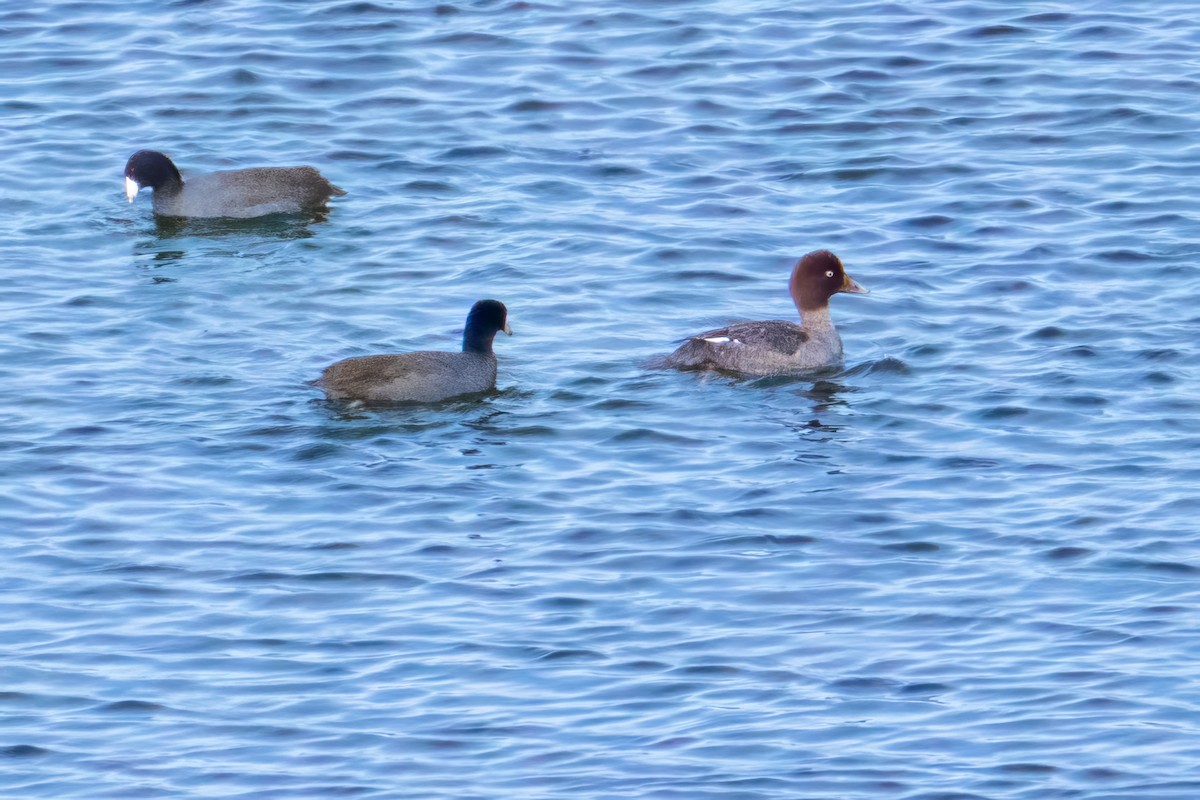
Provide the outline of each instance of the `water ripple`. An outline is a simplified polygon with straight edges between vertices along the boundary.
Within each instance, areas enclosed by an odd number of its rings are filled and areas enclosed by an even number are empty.
[[[122,3],[95,1],[0,10],[8,81],[0,146],[0,276],[7,399],[0,406],[9,567],[1,584],[7,735],[0,795],[19,797],[367,797],[1132,798],[1194,798],[1196,511],[1196,199],[1197,78],[1188,69],[1199,34],[1191,5],[1064,10],[951,1],[936,10],[871,0],[826,8],[678,0],[588,8],[559,3]],[[684,335],[741,318],[795,318],[785,281],[796,256],[831,247],[873,295],[832,300],[846,364],[814,375],[753,379],[644,369]],[[365,410],[325,403],[305,382],[346,355],[457,346],[466,307],[483,295],[508,303],[516,335],[501,342],[499,390],[481,399],[428,408]],[[311,219],[153,221],[146,202],[125,204],[119,168],[137,147],[163,148],[187,171],[311,162],[350,193]]]

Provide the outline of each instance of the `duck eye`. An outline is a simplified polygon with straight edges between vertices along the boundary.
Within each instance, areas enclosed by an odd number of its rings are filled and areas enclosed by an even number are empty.
[[[833,278],[835,273],[831,270],[827,270],[825,274],[827,278]]]

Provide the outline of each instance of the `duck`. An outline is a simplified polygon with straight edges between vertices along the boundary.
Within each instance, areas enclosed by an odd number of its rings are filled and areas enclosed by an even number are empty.
[[[497,373],[497,359],[493,349],[493,339],[499,331],[511,336],[506,306],[498,300],[486,299],[474,303],[467,316],[461,352],[429,351],[352,357],[335,363],[325,369],[321,377],[310,384],[324,390],[327,399],[333,401],[352,401],[367,404],[431,403],[465,395],[481,393],[495,388]]]
[[[152,207],[155,215],[173,217],[210,218],[219,217],[250,218],[276,213],[296,213],[323,209],[330,197],[345,195],[345,191],[330,182],[311,166],[283,167],[259,167],[190,175],[186,181],[170,158],[162,152],[144,149],[131,154],[124,171],[126,196],[131,204],[141,188],[153,189]]]
[[[806,254],[794,265],[789,282],[790,293],[801,317],[801,324],[783,320],[754,321],[738,323],[689,337],[672,353],[661,360],[661,366],[680,369],[725,371],[753,376],[774,375],[815,369],[836,365],[843,360],[843,345],[830,316],[829,301],[835,293],[868,294],[867,290],[848,275],[840,259],[828,250],[821,249]]]

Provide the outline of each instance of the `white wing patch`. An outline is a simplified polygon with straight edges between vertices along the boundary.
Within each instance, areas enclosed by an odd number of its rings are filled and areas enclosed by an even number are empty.
[[[731,344],[738,345],[742,344],[740,340],[734,339],[728,336],[717,336],[713,337],[706,337],[701,340],[715,344]]]

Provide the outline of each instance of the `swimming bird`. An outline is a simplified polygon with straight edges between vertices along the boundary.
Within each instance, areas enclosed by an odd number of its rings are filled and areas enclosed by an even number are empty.
[[[370,403],[434,402],[462,395],[482,392],[494,388],[497,374],[497,359],[492,347],[497,332],[512,333],[507,321],[507,309],[503,303],[489,299],[476,302],[467,316],[461,352],[423,351],[401,354],[371,355],[345,359],[325,368],[321,378],[310,384],[324,389],[328,400],[354,400]]]
[[[847,274],[840,259],[829,250],[817,250],[802,257],[794,267],[790,280],[790,293],[801,316],[802,324],[779,320],[744,322],[705,332],[689,338],[671,354],[660,361],[659,366],[684,369],[722,370],[752,375],[767,375],[799,371],[832,365],[841,361],[843,354],[842,343],[830,317],[829,300],[837,292],[863,294],[868,292]]]
[[[140,188],[153,188],[153,210],[156,215],[186,217],[226,217],[247,218],[276,213],[290,213],[321,210],[331,196],[345,195],[345,191],[332,184],[311,166],[249,168],[190,175],[185,182],[177,167],[165,154],[152,150],[139,150],[131,155],[124,169],[127,200],[132,203]]]

